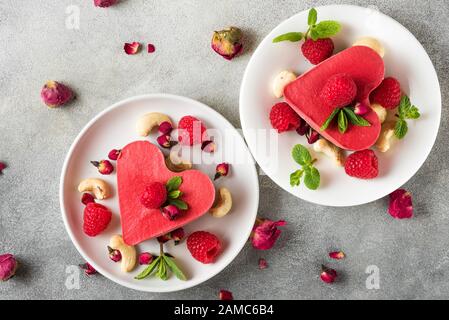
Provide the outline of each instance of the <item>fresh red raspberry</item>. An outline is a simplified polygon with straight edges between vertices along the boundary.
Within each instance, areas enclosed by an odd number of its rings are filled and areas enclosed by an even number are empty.
[[[111,220],[112,215],[108,208],[100,204],[94,203],[88,203],[84,210],[84,220],[83,229],[86,235],[91,237],[95,237],[106,229]]]
[[[334,44],[331,38],[326,38],[324,39],[319,39],[315,41],[311,39],[307,39],[302,45],[301,48],[302,52],[306,59],[310,61],[310,63],[316,65],[322,62],[332,56],[334,49]]]
[[[151,209],[158,209],[164,204],[167,199],[167,193],[166,186],[163,184],[158,182],[154,182],[146,186],[141,196],[141,202],[146,208]]]
[[[345,163],[345,171],[349,176],[361,179],[375,179],[378,175],[378,159],[375,153],[371,150],[363,150],[352,154],[348,157]]]
[[[204,264],[209,264],[214,262],[221,250],[221,244],[219,239],[214,235],[208,232],[202,231],[198,231],[193,233],[188,237],[187,242],[187,247],[190,252],[195,259]]]
[[[300,126],[301,120],[299,116],[287,103],[283,102],[284,103],[279,103],[273,106],[270,113],[270,120],[273,127],[275,129],[280,133],[286,132],[292,130],[296,130]]]
[[[320,97],[322,101],[331,106],[336,108],[340,108],[345,107],[351,104],[354,100],[357,94],[357,87],[353,79],[349,76],[345,74],[337,74],[328,79],[321,92]]]
[[[384,79],[380,86],[373,91],[371,95],[371,102],[374,103],[379,104],[387,109],[394,109],[399,106],[402,96],[401,86],[398,80],[394,78],[390,77]]]
[[[198,119],[192,116],[185,116],[178,122],[178,141],[182,144],[191,146],[195,144],[201,143],[207,137],[203,137],[204,133],[206,129],[205,125]]]

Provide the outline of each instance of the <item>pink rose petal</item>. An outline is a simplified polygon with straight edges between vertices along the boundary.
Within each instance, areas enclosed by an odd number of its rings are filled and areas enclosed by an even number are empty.
[[[403,189],[400,189],[390,194],[390,202],[388,211],[391,216],[396,219],[409,219],[413,217],[413,212],[414,212],[413,208],[412,197],[410,193]]]
[[[286,222],[282,220],[278,221],[273,221],[266,219],[258,219],[253,227],[253,231],[251,236],[251,240],[252,244],[255,249],[264,250],[268,250],[272,248],[279,237],[282,231],[277,228],[286,225]]]
[[[219,299],[222,300],[233,300],[233,297],[232,292],[225,290],[220,290],[219,295]]]
[[[258,263],[260,271],[261,270],[263,270],[267,268],[268,266],[267,262],[264,258],[260,258]]]
[[[156,49],[154,45],[152,44],[148,44],[148,53],[154,53]]]
[[[139,51],[140,47],[141,46],[139,42],[134,42],[132,43],[125,43],[124,48],[125,53],[129,55],[133,55],[137,53]]]

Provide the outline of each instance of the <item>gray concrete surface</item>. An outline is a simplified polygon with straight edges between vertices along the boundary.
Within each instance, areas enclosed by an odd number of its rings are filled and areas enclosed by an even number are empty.
[[[220,288],[230,289],[236,298],[247,299],[293,298],[314,299],[384,299],[449,298],[449,209],[447,186],[449,182],[448,118],[449,60],[449,6],[447,1],[338,1],[258,0],[238,1],[181,0],[171,1],[141,0],[122,0],[120,5],[108,10],[94,8],[91,0],[45,0],[21,1],[1,0],[0,5],[0,89],[0,159],[10,165],[0,178],[0,252],[15,252],[23,263],[15,280],[0,284],[0,299],[180,299],[215,299]],[[72,141],[88,120],[115,101],[143,93],[164,92],[188,96],[210,105],[239,127],[238,102],[240,81],[251,54],[264,35],[284,19],[311,6],[331,3],[350,3],[364,6],[374,5],[406,26],[424,45],[436,67],[440,78],[444,100],[442,125],[436,146],[425,165],[405,187],[414,193],[417,217],[409,221],[393,221],[386,212],[386,200],[351,209],[330,209],[310,204],[286,194],[267,177],[261,177],[260,216],[286,219],[289,224],[274,250],[264,253],[258,252],[247,246],[225,271],[198,287],[177,293],[165,294],[142,293],[122,287],[102,277],[82,277],[80,290],[66,290],[66,266],[80,264],[81,258],[67,235],[61,219],[58,198],[59,177],[64,157]],[[239,26],[249,35],[244,55],[230,63],[214,55],[208,46],[212,30],[232,24]],[[46,79],[62,80],[77,90],[77,100],[68,107],[50,111],[40,102],[39,91]],[[323,285],[318,279],[319,265],[326,261],[328,250],[342,248],[349,257],[343,262],[329,263],[343,274],[341,281],[333,286]],[[154,42],[158,51],[153,55],[142,54],[132,57],[122,54],[123,41]],[[79,30],[67,30],[65,9],[72,4],[80,7],[81,23]],[[380,290],[367,290],[365,268],[376,264],[380,269]],[[257,262],[262,255],[269,261],[269,270],[258,271]]]

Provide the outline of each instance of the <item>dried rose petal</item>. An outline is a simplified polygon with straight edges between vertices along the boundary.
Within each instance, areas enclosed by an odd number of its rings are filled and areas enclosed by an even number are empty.
[[[214,179],[215,180],[219,179],[220,177],[224,177],[228,175],[229,173],[230,165],[227,163],[220,163],[222,164],[218,164],[216,168],[216,173]]]
[[[340,251],[338,252],[333,252],[329,253],[329,257],[336,260],[341,260],[345,258],[346,256],[344,252]]]
[[[171,123],[166,121],[160,124],[158,128],[159,133],[161,133],[163,135],[170,135],[173,129],[173,127]]]
[[[273,221],[266,219],[258,219],[255,224],[250,238],[253,246],[255,249],[264,250],[268,250],[272,248],[279,237],[282,231],[277,228],[286,225],[286,222],[282,220],[278,221]]]
[[[18,263],[13,254],[3,254],[1,255],[0,256],[0,280],[2,281],[6,281],[14,276],[16,271],[18,267]]]
[[[299,135],[302,136],[306,135],[309,131],[310,130],[310,126],[306,123],[306,121],[301,118],[300,119],[300,124],[298,128],[296,130]]]
[[[413,217],[413,212],[414,212],[413,208],[412,197],[410,193],[403,189],[400,189],[390,194],[390,202],[388,211],[393,218],[398,219],[409,219]]]
[[[310,128],[309,132],[306,135],[307,139],[309,144],[313,144],[317,142],[319,140],[320,136],[320,134],[316,131],[311,128]]]
[[[264,258],[260,258],[258,264],[260,270],[266,269],[268,266],[267,262]]]
[[[132,43],[125,43],[124,48],[125,53],[129,55],[133,55],[137,53],[139,51],[140,47],[141,46],[139,42],[134,42]]]
[[[154,53],[156,49],[154,45],[150,43],[147,47],[148,53]]]
[[[154,258],[152,254],[148,252],[144,252],[140,254],[139,255],[138,260],[140,265],[146,265],[150,264],[153,260],[153,258]]]
[[[119,250],[115,249],[113,249],[109,246],[107,246],[109,255],[109,257],[112,261],[117,262],[121,261],[122,257],[121,252]]]
[[[0,174],[4,173],[2,171],[6,168],[7,168],[6,164],[2,162],[0,162]]]
[[[220,290],[219,295],[219,299],[222,300],[233,300],[233,297],[232,292],[225,290]]]
[[[95,199],[93,195],[89,193],[83,193],[81,200],[81,202],[85,205],[87,205],[89,203],[95,203]]]
[[[208,140],[203,142],[201,147],[202,151],[203,151],[207,153],[212,153],[216,151],[216,146],[214,142],[210,140]]]
[[[61,106],[69,102],[74,97],[72,90],[64,84],[54,81],[48,81],[44,86],[41,91],[41,98],[46,105],[51,108],[56,108]]]
[[[117,0],[94,0],[94,4],[96,7],[100,7],[104,8],[109,7],[116,4],[119,1]]]
[[[212,39],[211,46],[215,52],[216,52],[224,58],[228,60],[231,60],[242,51],[243,47],[242,42],[242,33],[240,29],[235,27],[231,27],[220,31],[215,31]]]
[[[98,170],[99,173],[103,175],[107,175],[111,174],[114,170],[114,168],[110,161],[108,160],[102,160],[100,161],[91,161],[91,164],[95,166]]]
[[[121,150],[113,149],[108,153],[108,158],[111,160],[116,161],[118,158],[121,152]]]
[[[92,275],[96,274],[98,272],[87,262],[84,264],[80,264],[79,267],[84,270],[85,274],[89,276]]]
[[[174,240],[174,244],[177,245],[179,244],[181,240],[185,237],[185,232],[183,228],[178,228],[170,233],[172,241],[173,240]]]
[[[322,271],[320,275],[321,280],[326,283],[329,284],[334,283],[337,277],[337,272],[333,269],[328,268],[323,265],[322,267]]]

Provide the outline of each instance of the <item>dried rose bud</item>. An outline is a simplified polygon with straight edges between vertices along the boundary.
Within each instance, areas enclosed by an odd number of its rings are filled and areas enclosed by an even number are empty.
[[[304,136],[309,132],[310,128],[310,127],[306,122],[306,121],[301,118],[300,120],[300,124],[296,131],[300,136]]]
[[[334,283],[337,277],[337,272],[333,269],[328,268],[323,265],[322,267],[322,271],[321,272],[320,277],[322,281],[328,284]]]
[[[16,271],[18,267],[18,263],[13,254],[4,254],[0,256],[0,280],[2,281],[6,281],[14,276]]]
[[[53,108],[59,107],[69,102],[73,98],[73,94],[72,90],[63,84],[55,81],[48,81],[44,86],[41,91],[41,97],[43,101],[48,107]]]
[[[167,219],[171,221],[176,220],[181,214],[181,210],[176,207],[177,206],[171,205],[167,205],[161,209],[162,215]]]
[[[320,134],[316,131],[311,128],[310,128],[309,132],[306,136],[309,144],[313,144],[317,142],[319,140],[320,136]]]
[[[156,49],[154,45],[150,43],[149,43],[147,47],[148,54],[149,53],[154,53]]]
[[[160,124],[158,128],[159,133],[163,135],[170,135],[173,130],[173,127],[171,123],[166,121]]]
[[[169,233],[165,234],[161,236],[157,237],[157,241],[161,244],[163,244],[171,240],[171,235],[172,234]]]
[[[214,32],[211,45],[213,50],[227,60],[231,60],[242,51],[243,47],[242,42],[242,33],[240,29],[235,27],[231,27],[226,29],[219,31]]]
[[[357,103],[355,107],[354,112],[357,116],[358,115],[362,116],[366,114],[370,111],[370,107],[368,106],[364,103]]]
[[[119,250],[115,249],[113,249],[109,246],[107,246],[109,255],[109,257],[112,261],[117,262],[121,261],[122,257],[121,252]]]
[[[331,259],[340,260],[344,259],[346,256],[344,252],[340,251],[338,252],[333,252],[329,253],[329,256]]]
[[[85,274],[89,276],[92,275],[96,274],[98,272],[87,262],[84,264],[80,264],[79,267],[84,270]]]
[[[286,225],[286,222],[282,220],[278,221],[273,221],[266,219],[257,219],[255,224],[250,238],[253,246],[255,249],[264,250],[268,250],[272,248],[279,237],[282,231],[277,228]]]
[[[230,165],[227,163],[222,163],[218,165],[217,165],[216,169],[216,173],[214,179],[215,180],[219,179],[220,177],[224,177],[228,175],[229,173]]]
[[[161,147],[166,148],[168,149],[172,147],[173,143],[171,139],[170,135],[163,135],[159,137],[158,136],[157,141],[158,143]]]
[[[133,55],[137,53],[140,49],[141,46],[139,42],[135,42],[131,43],[125,43],[124,48],[125,53],[129,55]]]
[[[219,295],[219,299],[222,300],[233,300],[233,296],[232,292],[225,290],[220,290]]]
[[[119,1],[117,0],[94,0],[94,5],[97,7],[103,7],[101,8],[109,7],[116,4]]]
[[[183,228],[178,228],[170,233],[172,241],[173,240],[174,240],[174,244],[177,245],[179,244],[181,240],[185,237],[185,232]]]
[[[412,197],[410,193],[403,189],[400,189],[390,194],[390,202],[388,211],[391,216],[396,219],[409,219],[413,217],[413,212],[414,212],[413,208]]]
[[[260,258],[258,264],[260,270],[263,270],[267,268],[268,266],[267,262],[264,258]]]
[[[4,173],[2,171],[6,168],[7,168],[6,164],[2,162],[0,162],[0,174]]]
[[[105,160],[98,161],[91,161],[91,164],[97,167],[99,173],[103,175],[107,175],[111,174],[114,170],[114,168],[110,161],[106,160]]]
[[[144,253],[140,253],[138,258],[140,266],[141,265],[146,265],[150,264],[153,260],[153,255],[148,252],[142,252]]]
[[[95,199],[93,195],[89,193],[83,193],[81,200],[81,202],[85,205],[87,205],[89,203],[95,203]]]
[[[113,161],[116,161],[118,158],[121,152],[121,150],[113,149],[108,153],[108,158]]]
[[[214,153],[216,150],[216,146],[214,142],[210,140],[206,140],[208,141],[204,141],[201,146],[202,151],[206,152],[207,153]]]

